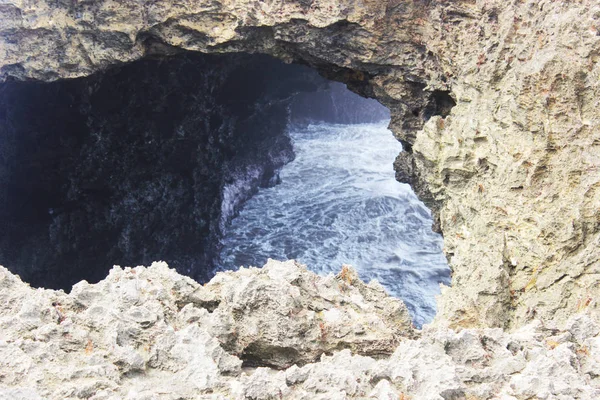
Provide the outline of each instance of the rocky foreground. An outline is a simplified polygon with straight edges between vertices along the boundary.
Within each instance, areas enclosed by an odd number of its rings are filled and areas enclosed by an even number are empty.
[[[77,283],[69,295],[61,291],[34,289],[0,266],[0,399],[358,399],[594,399],[600,397],[600,327],[583,313],[572,317],[565,330],[550,329],[535,321],[509,334],[498,328],[453,330],[441,327],[426,327],[422,332],[413,329],[404,303],[387,295],[377,281],[364,285],[350,267],[344,266],[338,276],[319,277],[294,261],[280,262],[271,260],[262,268],[243,268],[236,272],[221,273],[203,286],[158,262],[149,267],[113,268],[107,278],[97,284]]]

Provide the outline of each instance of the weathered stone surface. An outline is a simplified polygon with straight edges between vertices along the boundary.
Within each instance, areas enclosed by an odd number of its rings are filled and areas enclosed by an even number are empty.
[[[157,262],[150,267],[113,268],[107,278],[97,284],[78,283],[69,295],[57,290],[33,289],[0,266],[0,399],[246,399],[430,399],[528,399],[596,399],[600,394],[600,328],[585,313],[570,318],[567,330],[546,329],[538,320],[509,334],[501,329],[464,329],[458,333],[446,328],[428,327],[417,335],[411,331],[403,304],[385,295],[377,283],[362,284],[347,266],[338,276],[318,277],[296,263],[270,261],[263,269],[253,268],[219,274],[205,287]],[[247,353],[243,347],[263,345],[262,352]],[[372,353],[376,342],[377,358],[364,355]],[[253,362],[243,366],[242,357]],[[274,365],[276,369],[255,365]],[[402,339],[404,333],[415,337]],[[300,328],[307,332],[302,339]],[[319,335],[325,328],[328,336]]]
[[[4,0],[0,7],[0,79],[55,79],[82,76],[149,55],[169,54],[181,49],[209,52],[266,52],[288,61],[302,61],[384,103],[392,112],[391,128],[409,152],[397,162],[398,177],[411,183],[438,216],[453,274],[452,287],[443,290],[438,320],[417,339],[402,342],[390,359],[376,360],[345,351],[322,357],[322,361],[278,372],[265,369],[240,373],[239,361],[229,357],[204,325],[189,328],[174,320],[192,321],[207,318],[216,303],[203,299],[204,308],[169,303],[170,289],[148,286],[156,299],[130,310],[143,291],[111,279],[133,272],[115,272],[103,283],[134,303],[116,312],[113,304],[85,309],[91,322],[81,326],[66,312],[95,296],[87,292],[80,300],[50,291],[33,291],[4,272],[2,300],[2,388],[5,397],[37,398],[44,397],[147,398],[158,396],[212,398],[327,398],[413,396],[420,399],[459,398],[598,398],[600,346],[597,331],[600,288],[600,155],[599,102],[600,5],[591,0],[573,2],[525,1],[303,1],[142,2],[125,0],[72,2]],[[85,354],[87,333],[96,324],[91,343],[110,343],[99,347],[106,357]],[[163,336],[148,355],[135,346],[156,340],[153,332]],[[457,103],[449,112],[435,92],[449,94]],[[199,388],[176,384],[189,375]],[[128,312],[128,326],[110,318]],[[189,345],[198,347],[198,358],[185,352]],[[176,291],[197,289],[187,280]],[[232,339],[226,343],[234,349],[240,344]],[[464,329],[457,334],[445,326]],[[114,322],[103,332],[105,321]],[[510,332],[488,327],[511,328]]]
[[[288,61],[300,61],[319,69],[326,76],[347,82],[356,91],[376,98],[392,110],[391,128],[409,151],[397,164],[399,178],[412,183],[419,195],[436,213],[446,241],[445,250],[454,273],[452,287],[445,290],[440,303],[439,321],[457,327],[492,326],[517,327],[536,317],[560,325],[581,308],[589,308],[597,320],[600,270],[600,174],[598,112],[600,5],[590,0],[575,2],[486,0],[482,1],[303,1],[142,2],[130,0],[70,2],[4,0],[0,8],[0,79],[30,79],[49,80],[82,76],[149,55],[170,54],[182,49],[206,52],[266,52]],[[457,103],[450,109],[449,97]]]
[[[447,118],[433,117],[424,125],[413,146],[416,167],[437,199],[442,199],[440,214],[446,252],[453,270],[453,287],[444,291],[440,303],[440,319],[450,320],[453,326],[475,326],[479,325],[517,327],[537,316],[551,325],[561,325],[573,314],[587,308],[598,318],[599,279],[600,179],[600,136],[598,107],[600,67],[596,64],[600,41],[597,31],[600,15],[598,2],[565,3],[524,1],[511,3],[487,1],[465,6],[462,16],[438,13],[438,26],[424,39],[434,50],[448,54],[448,67],[452,62],[452,91],[458,103]]]
[[[413,336],[411,318],[402,302],[388,296],[382,286],[375,282],[365,285],[353,269],[345,265],[338,276],[319,277],[294,261],[282,263],[270,260],[263,268],[240,268],[237,272],[221,272],[206,285],[197,289],[188,299],[196,305],[214,310],[210,315],[200,319],[200,325],[209,326],[208,331],[220,340],[224,349],[241,357],[250,365],[268,365],[280,368],[314,361],[323,353],[347,348],[361,354],[378,356],[392,353],[401,338]]]

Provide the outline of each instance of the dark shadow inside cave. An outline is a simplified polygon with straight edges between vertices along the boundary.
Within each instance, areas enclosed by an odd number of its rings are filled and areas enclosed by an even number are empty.
[[[327,92],[328,81],[308,67],[285,63],[267,56],[242,54],[208,55],[189,53],[161,59],[147,59],[85,78],[48,83],[30,82],[7,82],[0,85],[0,222],[0,262],[34,286],[70,290],[71,285],[83,279],[93,283],[104,278],[112,265],[140,265],[163,259],[180,271],[202,282],[210,278],[223,229],[242,204],[260,187],[275,184],[278,169],[295,157],[290,140],[286,133],[293,96],[303,92]],[[327,94],[310,99],[312,105],[319,103],[319,110],[342,123],[346,115],[332,113]],[[294,103],[298,121],[307,122],[311,112],[299,96]],[[373,114],[366,109],[363,114],[368,118]]]
[[[211,55],[184,53],[166,58],[146,59],[84,78],[47,83],[31,82],[6,82],[0,85],[0,222],[0,263],[34,286],[68,290],[81,279],[94,283],[104,278],[112,265],[133,266],[160,260],[201,282],[211,279],[219,265],[224,233],[245,202],[262,189],[279,183],[279,170],[296,157],[289,129],[310,129],[316,123],[340,126],[390,120],[389,111],[375,100],[363,98],[349,91],[343,84],[329,82],[313,69],[295,64],[287,64],[267,56],[243,54]],[[395,185],[391,163],[399,145],[382,123],[380,131],[393,143],[382,146],[393,153],[384,166]],[[432,113],[444,113],[448,102],[443,94],[432,93]],[[363,278],[375,277],[392,282],[404,279],[395,272],[365,274]],[[413,206],[413,217],[430,225],[424,205]],[[382,207],[392,211],[384,195],[383,203],[370,202],[371,211]],[[337,165],[333,164],[314,180],[322,183]],[[404,223],[390,217],[385,231]],[[331,160],[340,152],[334,148],[320,158]],[[397,288],[389,287],[394,295],[406,288],[398,283]],[[291,258],[299,252],[290,251],[281,256]],[[398,263],[394,253],[386,263]],[[368,156],[374,163],[378,149]],[[409,234],[416,238],[420,234],[418,228]],[[291,243],[289,238],[282,238],[282,245]],[[319,228],[316,236],[327,234]],[[324,262],[334,261],[323,254]],[[410,309],[412,300],[405,298]]]

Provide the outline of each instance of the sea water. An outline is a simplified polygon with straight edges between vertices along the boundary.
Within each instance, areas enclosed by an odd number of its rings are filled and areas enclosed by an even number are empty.
[[[442,250],[442,237],[431,230],[432,221],[430,212],[407,185],[396,182],[392,164],[402,147],[387,128],[387,122],[380,123],[348,125],[316,124],[290,130],[296,155],[295,160],[285,166],[280,173],[281,183],[273,187],[262,189],[244,205],[238,216],[233,219],[224,236],[219,269],[232,269],[242,266],[262,266],[268,258],[280,260],[296,259],[318,274],[338,273],[343,264],[351,264],[363,280],[377,279],[391,295],[401,298],[407,306],[417,327],[430,321],[436,313],[435,297],[440,291],[439,283],[449,285],[450,272]]]

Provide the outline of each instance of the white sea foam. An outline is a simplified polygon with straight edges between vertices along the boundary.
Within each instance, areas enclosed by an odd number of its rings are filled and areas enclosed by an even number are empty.
[[[269,258],[280,259],[297,259],[319,273],[338,272],[343,263],[354,265],[363,280],[376,278],[394,295],[405,301],[417,325],[430,321],[435,313],[435,297],[439,292],[439,282],[449,284],[449,270],[442,252],[442,237],[431,231],[430,211],[418,200],[408,185],[395,181],[392,163],[402,148],[383,123],[373,124],[347,125],[319,124],[291,132],[297,158],[281,170],[281,185],[261,190],[249,200],[227,230],[223,243],[220,268],[233,268],[241,265],[261,266]]]

